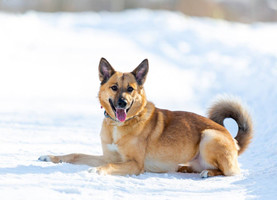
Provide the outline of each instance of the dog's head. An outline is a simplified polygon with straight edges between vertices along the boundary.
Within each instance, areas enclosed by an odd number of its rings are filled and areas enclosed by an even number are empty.
[[[131,72],[127,73],[123,73],[115,71],[108,61],[102,57],[99,64],[99,77],[101,84],[99,94],[99,98],[101,106],[105,109],[109,116],[118,121],[123,122],[137,115],[142,111],[145,106],[147,102],[145,94],[143,87],[148,71],[148,60],[146,59],[141,62],[138,67]]]

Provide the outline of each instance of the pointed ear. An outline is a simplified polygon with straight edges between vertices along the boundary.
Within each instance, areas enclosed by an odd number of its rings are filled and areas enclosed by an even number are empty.
[[[148,71],[149,67],[148,60],[146,59],[142,61],[136,69],[131,72],[135,77],[137,82],[139,85],[143,85],[146,79],[146,78]]]
[[[110,77],[115,73],[115,71],[110,64],[105,58],[101,58],[99,65],[99,78],[101,82],[101,86],[102,85],[107,82]]]

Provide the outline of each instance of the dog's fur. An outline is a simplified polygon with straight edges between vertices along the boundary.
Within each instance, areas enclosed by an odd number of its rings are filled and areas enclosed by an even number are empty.
[[[250,116],[238,101],[225,99],[220,100],[213,105],[209,111],[208,118],[203,117],[193,113],[180,111],[172,111],[156,108],[153,103],[147,101],[143,87],[148,71],[148,60],[146,59],[133,71],[129,73],[123,73],[115,71],[106,59],[102,58],[99,65],[99,76],[101,83],[99,94],[99,100],[101,105],[105,110],[106,117],[103,121],[101,136],[103,156],[96,156],[81,154],[72,154],[61,156],[42,156],[38,159],[45,161],[51,161],[55,163],[64,162],[76,164],[83,164],[95,167],[97,172],[101,174],[126,175],[136,174],[137,175],[146,171],[151,172],[185,172],[189,173],[200,172],[202,177],[222,175],[228,176],[240,173],[237,158],[247,147],[252,137],[253,133],[252,122]],[[233,118],[237,123],[239,128],[237,135],[234,139],[224,126],[222,121],[226,118]]]

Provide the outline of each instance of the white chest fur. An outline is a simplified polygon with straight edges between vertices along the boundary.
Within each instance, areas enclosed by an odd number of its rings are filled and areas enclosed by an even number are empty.
[[[114,126],[113,129],[112,138],[113,136],[113,142],[116,143],[120,137],[121,135],[119,131],[118,130],[117,126]]]
[[[118,146],[114,143],[110,144],[107,144],[108,149],[113,152],[118,152]]]
[[[113,152],[118,152],[118,147],[116,143],[120,137],[120,133],[117,128],[118,127],[114,126],[112,135],[113,139],[113,143],[109,144],[107,144],[108,149]]]

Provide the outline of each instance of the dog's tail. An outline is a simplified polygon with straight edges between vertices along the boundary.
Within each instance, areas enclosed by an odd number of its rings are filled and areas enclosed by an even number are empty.
[[[212,120],[221,125],[224,126],[223,121],[227,118],[231,118],[235,120],[237,122],[238,126],[238,132],[235,138],[237,140],[239,147],[238,153],[239,155],[245,151],[251,141],[251,140],[253,136],[253,127],[252,120],[249,114],[245,108],[241,105],[240,101],[234,98],[229,98],[224,97],[219,99],[212,105],[208,111],[208,117]]]

